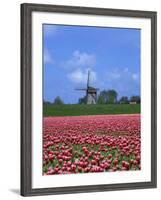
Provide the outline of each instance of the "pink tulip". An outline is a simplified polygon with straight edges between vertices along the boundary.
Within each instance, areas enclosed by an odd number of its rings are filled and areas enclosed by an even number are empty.
[[[59,174],[82,173],[94,172],[115,171],[119,170],[123,171],[132,169],[133,170],[141,169],[141,149],[140,126],[140,114],[134,114],[132,115],[109,115],[87,116],[65,117],[50,117],[44,118],[43,127],[43,166],[48,169],[42,174],[46,175]]]

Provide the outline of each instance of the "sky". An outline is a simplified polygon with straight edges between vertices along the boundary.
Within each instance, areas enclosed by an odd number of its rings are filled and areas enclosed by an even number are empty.
[[[113,89],[117,91],[118,95],[118,99],[122,96],[140,95],[140,29],[98,27],[76,26],[62,25],[44,24],[42,28],[43,30],[43,97],[45,101],[53,102],[56,96],[60,96],[64,103],[71,104],[77,103],[79,98],[83,97],[85,95],[85,91],[80,91],[75,89],[81,88],[85,88],[87,84],[87,74],[90,70],[90,85],[100,89],[98,91]]]

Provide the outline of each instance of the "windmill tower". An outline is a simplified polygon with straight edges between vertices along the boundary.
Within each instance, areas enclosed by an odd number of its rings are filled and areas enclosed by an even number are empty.
[[[88,71],[87,84],[87,88],[79,88],[75,90],[81,90],[86,91],[86,104],[96,104],[97,100],[97,92],[98,88],[91,87],[90,84],[90,71]]]

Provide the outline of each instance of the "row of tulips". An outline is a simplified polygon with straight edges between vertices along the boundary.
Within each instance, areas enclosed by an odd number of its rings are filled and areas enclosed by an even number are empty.
[[[141,169],[141,160],[140,156],[141,152],[140,129],[140,117],[139,113],[134,115],[110,115],[90,116],[68,117],[50,117],[44,118],[43,135],[43,175],[62,174],[80,173],[99,172],[114,171],[137,170]]]

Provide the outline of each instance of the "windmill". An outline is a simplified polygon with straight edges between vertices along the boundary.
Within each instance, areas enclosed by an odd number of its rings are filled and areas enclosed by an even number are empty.
[[[76,90],[86,91],[86,104],[96,104],[97,100],[97,90],[100,90],[97,88],[91,87],[89,81],[90,83],[90,71],[88,71],[87,83],[87,87],[85,88],[77,88]]]

